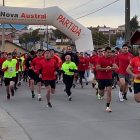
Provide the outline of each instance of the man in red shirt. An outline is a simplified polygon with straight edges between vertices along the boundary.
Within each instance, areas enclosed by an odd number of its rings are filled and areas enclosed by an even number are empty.
[[[95,55],[95,56],[91,58],[90,62],[92,69],[93,74],[94,72],[94,78],[92,82],[92,87],[94,88],[95,86],[96,90],[96,94],[98,99],[101,99],[100,95],[98,93],[98,70],[97,72],[96,68],[99,58],[103,56],[103,52],[102,48],[98,48],[97,51],[97,55]]]
[[[98,84],[99,92],[100,96],[104,96],[105,90],[106,87],[107,98],[106,109],[107,112],[112,112],[112,110],[110,108],[111,97],[112,87],[112,71],[118,68],[117,67],[117,66],[112,58],[112,51],[110,47],[106,47],[105,49],[105,53],[103,57],[101,57],[98,59],[98,63],[96,67],[96,69],[98,73]]]
[[[41,101],[41,84],[42,80],[43,79],[39,78],[39,70],[40,66],[39,68],[41,60],[45,58],[42,56],[42,51],[40,48],[37,52],[37,56],[32,60],[31,64],[31,68],[34,72],[34,79],[33,80],[37,83],[38,87],[38,100]]]
[[[47,105],[48,107],[52,107],[52,105],[50,101],[50,96],[51,92],[53,95],[55,92],[55,84],[56,78],[58,67],[58,65],[54,59],[52,59],[51,54],[49,50],[48,49],[45,53],[45,60],[44,58],[41,62],[40,60],[40,67],[39,69],[40,73],[39,77],[43,79],[41,80],[43,80],[47,90],[46,96],[47,100]]]
[[[7,59],[4,57],[4,52],[1,52],[0,55],[0,85],[2,85],[3,81],[3,76],[4,74],[2,70],[2,66],[3,62]]]
[[[130,62],[130,61],[133,57],[133,56],[130,52],[129,54],[129,49],[127,44],[124,44],[122,47],[122,51],[116,58],[116,64],[117,64],[119,68],[118,70],[119,82],[120,82],[119,85],[120,86],[119,97],[120,101],[124,101],[124,99],[127,100],[126,94],[127,94],[128,89],[128,85],[130,81],[130,79],[129,75],[126,70]]]
[[[50,51],[52,59],[53,59],[57,62],[59,69],[58,71],[56,83],[58,83],[58,78],[60,81],[61,77],[61,73],[60,68],[61,70],[62,61],[58,54],[54,52],[56,51],[54,49],[50,49]]]
[[[131,59],[130,63],[127,68],[127,72],[131,75],[132,75],[132,76],[134,79],[134,97],[136,102],[139,103],[140,103],[140,47],[139,45],[138,50],[139,55],[135,57],[132,59]]]
[[[86,61],[85,70],[85,75],[86,85],[88,85],[88,80],[90,72],[90,66],[89,68],[90,60],[90,54],[86,53],[85,53],[84,57]]]
[[[82,79],[86,77],[84,77],[85,72],[86,60],[84,56],[83,57],[83,52],[80,52],[79,58],[78,69],[78,74],[80,79],[79,80],[80,83],[82,88],[83,88],[83,84]]]

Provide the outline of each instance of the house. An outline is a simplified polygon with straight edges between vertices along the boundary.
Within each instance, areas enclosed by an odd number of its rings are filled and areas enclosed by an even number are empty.
[[[27,25],[23,25],[9,24],[4,24],[5,39],[5,40],[9,40],[11,43],[13,40],[17,35],[17,33],[16,32],[20,30],[24,30],[27,29]],[[2,33],[3,25],[0,25],[0,42],[2,39]]]
[[[117,32],[117,28],[105,27],[107,26],[102,27],[98,26],[98,32],[101,32],[105,35],[115,35]]]
[[[7,53],[12,52],[15,50],[17,50],[17,52],[26,53],[29,51],[27,50],[24,48],[23,48],[20,46],[7,40],[5,42],[5,52],[9,52]],[[0,51],[4,50],[2,48],[2,43],[0,40]]]

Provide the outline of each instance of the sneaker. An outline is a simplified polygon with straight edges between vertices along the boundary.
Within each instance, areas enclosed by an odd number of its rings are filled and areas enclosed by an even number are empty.
[[[97,94],[97,98],[98,100],[102,100],[104,98],[99,94]]]
[[[124,101],[123,96],[121,91],[119,91],[119,98],[120,102],[123,102]]]
[[[38,101],[41,101],[42,99],[40,94],[38,94]]]
[[[127,100],[127,98],[126,94],[123,94],[123,99],[126,100]]]
[[[14,89],[11,89],[11,95],[14,96]]]
[[[111,113],[112,111],[108,106],[106,109],[106,113],[107,112]]]
[[[132,93],[132,89],[133,88],[129,87],[129,92]]]
[[[69,101],[72,101],[72,97],[70,95],[68,98]]]
[[[35,98],[35,95],[33,90],[32,93],[32,98]]]
[[[94,88],[95,87],[95,83],[92,83],[92,87]]]
[[[9,101],[10,97],[10,94],[7,94],[7,98]]]
[[[52,107],[52,106],[50,102],[48,102],[47,107],[53,108]]]
[[[21,82],[17,82],[19,83],[16,85],[21,86]]]

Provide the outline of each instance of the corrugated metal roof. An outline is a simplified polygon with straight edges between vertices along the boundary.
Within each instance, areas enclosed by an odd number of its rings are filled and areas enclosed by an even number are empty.
[[[26,26],[27,28],[27,25],[23,25],[13,24],[4,24],[4,28],[8,29],[12,29],[13,28],[17,30],[21,30],[25,28]],[[0,25],[0,28],[2,28],[2,25]]]

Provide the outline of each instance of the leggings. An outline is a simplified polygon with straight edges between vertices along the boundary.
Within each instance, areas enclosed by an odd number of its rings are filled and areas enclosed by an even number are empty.
[[[63,74],[63,81],[65,85],[65,89],[68,96],[70,96],[72,94],[71,91],[71,90],[73,83],[74,76],[73,75],[71,76]]]

